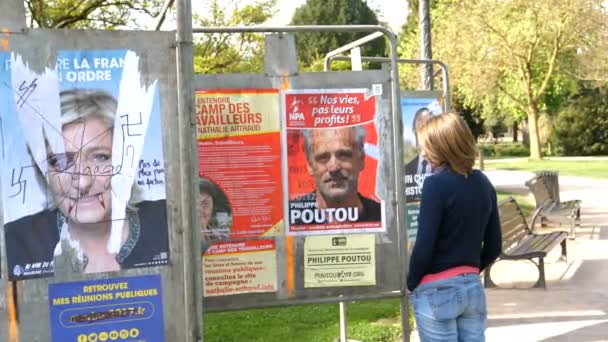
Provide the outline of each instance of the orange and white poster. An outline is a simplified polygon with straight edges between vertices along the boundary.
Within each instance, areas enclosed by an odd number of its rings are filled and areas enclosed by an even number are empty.
[[[280,128],[278,89],[225,89],[221,90],[196,90],[197,135],[200,185],[201,238],[212,241],[248,237],[272,236],[283,233],[283,217],[281,163]]]
[[[378,135],[375,122],[378,109],[377,96],[367,89],[301,89],[282,92],[286,152],[285,161],[288,176],[287,187],[288,210],[286,232],[294,235],[375,232],[384,231],[384,202],[377,196],[376,187],[377,170],[379,163]]]
[[[250,293],[277,292],[276,261],[276,249],[274,240],[250,240],[236,243],[226,242],[215,242],[205,253],[203,257],[203,279],[204,297],[235,295],[235,294]]]

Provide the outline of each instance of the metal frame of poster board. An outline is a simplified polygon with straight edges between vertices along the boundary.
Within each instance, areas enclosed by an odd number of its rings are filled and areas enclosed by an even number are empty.
[[[405,59],[399,58],[396,62],[404,64],[418,64],[416,65],[424,64],[437,65],[442,69],[443,89],[443,94],[444,98],[443,105],[444,110],[447,111],[451,108],[451,98],[449,90],[450,83],[449,82],[449,70],[447,65],[442,61],[431,59],[428,60],[424,59]],[[352,57],[344,56],[330,55],[331,53],[326,54],[324,68],[325,66],[325,72],[331,70],[331,65],[332,61],[351,61]],[[361,56],[360,59],[364,62],[391,63],[390,59],[383,57],[373,57]],[[415,93],[415,91],[409,91],[411,94]],[[402,97],[405,97],[402,93]]]
[[[4,246],[4,237],[3,230],[0,230],[0,341],[9,341],[9,336],[14,336],[17,332],[16,319],[14,310],[13,299],[14,284],[7,282],[5,261],[6,257]],[[11,35],[21,34],[25,28],[25,17],[24,2],[21,0],[5,0],[0,2],[0,51],[7,51],[10,47]],[[0,147],[5,143],[3,141],[4,131],[2,123],[0,121]],[[0,196],[0,218],[2,215],[2,196]]]
[[[387,216],[387,233],[376,233],[376,269],[377,286],[329,288],[318,288],[306,289],[303,284],[304,272],[302,261],[304,255],[303,248],[305,237],[297,236],[275,236],[277,255],[277,282],[279,286],[276,293],[246,293],[227,296],[204,297],[204,311],[220,311],[296,304],[330,302],[337,302],[341,300],[356,300],[397,296],[396,291],[400,291],[401,278],[395,269],[401,270],[403,266],[400,261],[398,243],[401,237],[396,228],[396,216],[393,212]],[[389,83],[389,76],[383,71],[368,71],[353,73],[349,72],[329,73],[301,74],[274,80],[272,76],[258,75],[199,75],[195,77],[195,89],[203,89],[211,87],[217,90],[243,88],[243,79],[246,79],[246,88],[257,89],[271,88],[277,81],[284,82],[286,78],[293,89],[318,89],[325,86],[330,89],[343,88],[361,88],[363,84],[381,83],[385,88]],[[389,99],[383,98],[383,113],[389,113]],[[230,243],[248,240],[246,239],[230,239]],[[384,142],[391,137],[384,131]],[[385,185],[390,187],[390,181]],[[388,159],[388,153],[384,159]]]
[[[0,49],[5,49],[6,45],[10,39],[7,34],[22,33],[25,28],[25,19],[24,1],[20,0],[3,0],[0,4]]]
[[[0,315],[3,304],[7,307],[8,317],[0,321],[0,341],[51,341],[50,306],[55,304],[49,302],[49,287],[59,285],[72,286],[73,282],[80,284],[91,281],[111,281],[116,278],[139,279],[138,276],[155,275],[159,276],[161,288],[157,289],[162,295],[162,308],[154,307],[172,314],[164,316],[164,336],[156,337],[170,341],[191,341],[200,340],[201,296],[194,283],[200,276],[200,267],[188,267],[196,264],[200,254],[192,241],[192,235],[198,236],[198,231],[190,228],[195,226],[195,206],[192,202],[195,170],[187,166],[190,161],[190,152],[193,148],[194,129],[191,125],[190,112],[177,110],[180,106],[176,90],[179,86],[176,62],[177,53],[175,32],[98,31],[94,30],[56,30],[34,29],[10,36],[10,50],[21,55],[31,69],[38,73],[48,68],[54,70],[60,50],[73,52],[123,50],[134,51],[139,58],[138,65],[141,78],[137,80],[146,86],[156,81],[158,92],[158,105],[161,123],[159,133],[162,137],[162,143],[158,143],[164,155],[163,169],[166,195],[167,229],[170,261],[168,265],[139,268],[92,274],[85,274],[75,270],[71,264],[55,261],[54,277],[22,280],[12,283],[7,281],[8,275],[4,240],[0,238],[2,258],[2,276],[0,290],[7,295],[6,301],[0,300]],[[6,230],[3,224],[2,237]],[[17,292],[11,294],[13,288]]]
[[[276,236],[278,289],[276,293],[248,293],[217,297],[204,297],[205,311],[221,311],[297,304],[330,303],[352,300],[374,299],[403,296],[405,267],[404,247],[406,242],[400,228],[406,224],[403,220],[403,178],[394,176],[402,173],[402,163],[394,163],[401,154],[401,139],[394,139],[401,131],[400,103],[393,99],[399,99],[397,63],[389,70],[350,72],[298,73],[293,36],[281,34],[295,32],[355,32],[378,31],[389,37],[391,44],[391,59],[396,61],[395,35],[383,27],[375,26],[291,26],[286,27],[226,27],[194,28],[193,33],[236,33],[245,32],[278,33],[282,35],[267,36],[266,51],[265,74],[240,74],[196,75],[195,80],[195,89],[217,90],[222,89],[263,89],[272,88],[284,90],[371,88],[373,84],[382,84],[383,88],[392,90],[382,94],[381,106],[383,115],[377,122],[382,123],[379,136],[383,157],[383,164],[387,210],[387,233],[375,233],[375,244],[380,261],[376,262],[377,286],[319,288],[305,289],[303,285],[303,264],[295,264],[303,259],[303,246],[305,238],[300,236]]]

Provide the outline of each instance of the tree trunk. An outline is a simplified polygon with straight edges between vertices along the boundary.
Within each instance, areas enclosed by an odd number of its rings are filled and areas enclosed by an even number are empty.
[[[539,130],[538,125],[538,118],[539,116],[538,109],[533,106],[530,106],[527,112],[529,128],[530,144],[530,159],[537,160],[542,159],[540,144]]]
[[[420,44],[420,59],[432,59],[431,27],[430,6],[430,0],[419,0],[419,20]],[[428,90],[433,90],[433,71],[432,64],[423,64],[421,67],[421,81],[423,89]]]
[[[517,143],[519,139],[518,138],[518,123],[519,122],[515,121],[513,123],[513,142],[516,143]]]

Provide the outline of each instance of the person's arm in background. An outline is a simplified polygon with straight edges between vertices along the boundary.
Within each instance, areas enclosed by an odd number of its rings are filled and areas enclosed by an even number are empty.
[[[500,254],[502,245],[502,236],[497,205],[497,199],[495,190],[492,187],[492,202],[490,218],[485,230],[481,254],[480,270],[483,270],[497,259]]]
[[[434,183],[434,177],[427,177],[424,182],[423,186],[420,209],[418,217],[418,230],[416,239],[410,259],[409,272],[407,279],[408,290],[413,291],[419,283],[424,275],[428,274],[431,266],[433,257],[435,244],[437,237],[439,228],[442,218],[443,208],[443,204],[439,187]]]

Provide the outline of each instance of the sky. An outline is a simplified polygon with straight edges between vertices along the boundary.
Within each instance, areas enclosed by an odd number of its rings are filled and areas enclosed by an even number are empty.
[[[367,0],[368,6],[376,11],[381,21],[387,22],[389,26],[394,32],[398,34],[407,17],[407,0]],[[304,4],[306,0],[278,0],[276,8],[278,11],[274,17],[265,24],[268,25],[275,25],[277,26],[288,25],[296,8]],[[205,0],[192,0],[193,13],[204,16],[207,11],[206,7],[209,2]],[[175,25],[174,20],[171,20],[169,15],[161,30],[170,30],[175,29]],[[256,0],[237,0],[239,5],[254,3]],[[151,22],[145,25],[153,29],[154,23]]]

